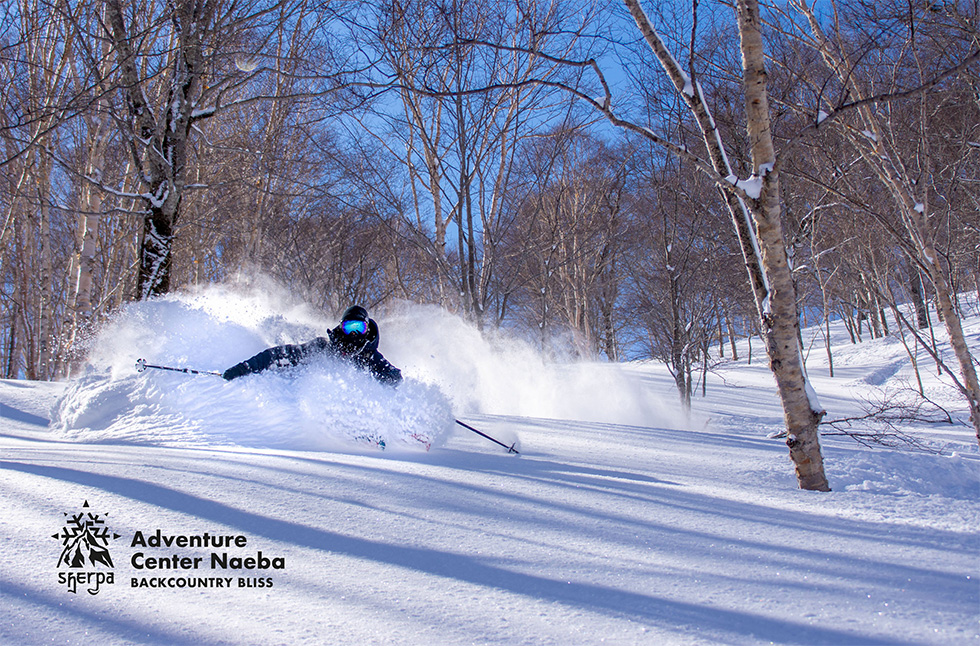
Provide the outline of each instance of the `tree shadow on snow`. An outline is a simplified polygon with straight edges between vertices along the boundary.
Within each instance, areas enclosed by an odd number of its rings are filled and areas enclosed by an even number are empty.
[[[417,547],[405,546],[346,536],[330,531],[257,514],[156,484],[124,477],[91,473],[69,468],[0,461],[0,468],[95,488],[151,505],[195,516],[254,535],[297,546],[405,568],[436,576],[523,595],[633,620],[674,627],[682,631],[730,638],[734,635],[751,636],[756,639],[784,642],[819,644],[853,643],[857,640],[869,646],[902,644],[893,638],[883,639],[869,635],[804,624],[720,608],[715,608],[581,582],[558,580],[509,570],[485,563],[473,556]]]

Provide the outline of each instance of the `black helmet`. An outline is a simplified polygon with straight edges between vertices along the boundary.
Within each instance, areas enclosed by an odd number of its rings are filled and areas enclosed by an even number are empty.
[[[366,309],[358,305],[355,305],[348,308],[344,313],[341,319],[340,328],[342,332],[345,336],[361,336],[366,335],[369,329],[370,318]]]
[[[363,307],[359,305],[353,305],[345,311],[341,318],[342,321],[353,320],[361,320],[365,322],[369,322],[369,316],[367,310]]]

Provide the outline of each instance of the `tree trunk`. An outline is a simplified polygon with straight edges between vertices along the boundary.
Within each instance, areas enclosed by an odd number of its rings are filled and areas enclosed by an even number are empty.
[[[719,358],[725,358],[724,349],[725,339],[724,324],[721,317],[720,312],[716,318],[718,339],[719,353]]]
[[[928,246],[923,253],[934,260],[929,266],[931,279],[936,288],[938,308],[948,333],[950,343],[960,365],[963,382],[964,393],[970,409],[970,418],[975,430],[976,439],[980,445],[980,386],[972,357],[963,332],[961,322],[956,312],[944,272],[938,261],[934,247],[931,243],[931,234],[925,237]],[[924,224],[924,215],[920,214],[921,219],[917,224]],[[928,229],[922,233],[932,234]]]
[[[726,316],[726,320],[728,332],[728,337],[730,345],[732,360],[737,362],[739,359],[736,341],[736,333],[734,323],[730,316]]]
[[[4,378],[9,379],[15,379],[18,377],[16,367],[16,352],[18,339],[17,334],[17,324],[19,313],[19,307],[16,300],[12,303],[10,318],[11,324],[9,329],[7,354],[4,369]]]
[[[168,293],[171,287],[171,274],[173,234],[173,223],[177,213],[151,207],[149,216],[144,216],[137,285],[137,292],[141,300]]]
[[[708,361],[709,357],[708,352],[708,343],[706,339],[705,341],[702,354],[701,387],[701,394],[703,398],[706,397],[706,386],[708,367]]]
[[[671,360],[675,382],[681,402],[685,412],[690,411],[691,403],[690,368],[690,352],[687,346],[687,341],[680,311],[680,301],[677,275],[672,274],[669,279],[669,283],[671,323]],[[669,252],[667,258],[667,264],[671,267]]]
[[[925,329],[929,326],[928,307],[925,297],[920,274],[918,268],[914,263],[910,263],[909,272],[909,280],[911,295],[916,314],[916,323],[919,329]]]
[[[55,339],[53,290],[53,262],[51,244],[50,174],[51,160],[42,152],[38,157],[38,175],[37,179],[40,221],[39,226],[41,252],[39,284],[38,319],[38,347],[36,373],[38,379],[51,379],[55,353],[53,347]]]
[[[142,197],[145,209],[137,279],[137,293],[140,300],[166,293],[172,288],[170,275],[172,250],[185,184],[187,153],[195,104],[199,98],[205,71],[203,48],[209,45],[201,41],[203,31],[210,27],[217,3],[177,3],[172,6],[172,18],[177,29],[175,49],[172,54],[172,77],[158,118],[147,100],[147,95],[132,43],[135,39],[128,33],[120,0],[107,0],[105,4],[107,21],[129,113],[129,143],[131,153],[143,185]]]
[[[832,379],[834,376],[834,369],[831,336],[831,331],[829,314],[825,308],[824,310],[825,342],[826,352],[828,360],[829,375]]]
[[[751,209],[757,228],[760,250],[770,290],[769,311],[762,314],[771,369],[775,377],[784,412],[788,446],[800,487],[804,489],[829,491],[819,442],[818,425],[824,413],[806,379],[799,342],[799,325],[795,286],[787,256],[782,225],[778,166],[772,139],[767,89],[767,75],[758,0],[738,0],[738,11],[745,91],[748,139],[751,145],[753,174],[762,180],[762,191]]]

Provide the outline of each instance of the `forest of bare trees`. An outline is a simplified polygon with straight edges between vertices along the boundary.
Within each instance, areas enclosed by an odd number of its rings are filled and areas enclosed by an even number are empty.
[[[249,0],[16,0],[0,8],[0,378],[57,379],[75,370],[86,333],[122,304],[204,284],[269,275],[315,306],[335,314],[354,300],[370,307],[398,300],[438,304],[486,328],[505,328],[557,356],[660,359],[672,371],[681,401],[689,403],[710,358],[736,353],[735,339],[754,335],[773,369],[786,417],[787,440],[802,488],[826,489],[816,428],[823,414],[807,382],[799,326],[844,321],[854,343],[891,333],[927,343],[929,326],[943,326],[956,356],[933,357],[967,402],[980,441],[980,385],[962,327],[962,292],[980,293],[980,13],[973,1],[751,0],[656,3],[633,0],[396,0],[380,3]],[[829,333],[823,349],[834,369]]]

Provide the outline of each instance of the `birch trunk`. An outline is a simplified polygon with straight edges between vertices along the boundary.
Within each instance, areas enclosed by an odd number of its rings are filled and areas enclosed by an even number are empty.
[[[39,203],[40,265],[38,311],[38,345],[37,364],[35,369],[36,379],[51,379],[54,357],[53,344],[55,337],[53,292],[53,276],[54,272],[52,255],[50,217],[51,219],[50,193],[51,159],[43,153],[38,156],[38,171],[37,182]]]
[[[795,285],[787,256],[782,225],[778,166],[771,132],[767,88],[767,74],[758,0],[739,0],[738,5],[739,29],[742,51],[748,137],[752,155],[753,175],[762,180],[760,197],[750,207],[757,229],[761,259],[769,285],[769,310],[762,317],[770,365],[775,378],[784,413],[788,445],[800,488],[827,491],[829,486],[825,475],[819,441],[818,426],[824,412],[816,401],[805,375],[799,341],[799,323]]]
[[[66,376],[72,376],[79,366],[77,360],[73,360],[73,350],[76,346],[80,334],[89,328],[94,318],[93,292],[96,264],[97,245],[103,215],[101,201],[93,184],[86,182],[80,187],[77,214],[76,253],[73,262],[74,274],[72,291],[69,304],[71,329],[67,335],[66,352]],[[108,129],[106,119],[86,118],[88,132],[85,142],[87,150],[84,173],[92,177],[96,176],[100,161],[104,158],[107,147]]]

